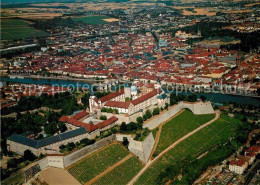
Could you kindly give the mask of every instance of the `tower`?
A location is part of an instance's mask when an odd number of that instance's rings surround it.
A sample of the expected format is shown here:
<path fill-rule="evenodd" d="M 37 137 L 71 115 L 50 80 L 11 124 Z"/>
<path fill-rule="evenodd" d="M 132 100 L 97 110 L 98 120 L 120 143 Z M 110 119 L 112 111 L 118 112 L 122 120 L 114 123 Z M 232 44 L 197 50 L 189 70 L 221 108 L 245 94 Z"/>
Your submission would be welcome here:
<path fill-rule="evenodd" d="M 131 87 L 129 83 L 127 83 L 124 88 L 124 92 L 125 98 L 131 98 Z"/>

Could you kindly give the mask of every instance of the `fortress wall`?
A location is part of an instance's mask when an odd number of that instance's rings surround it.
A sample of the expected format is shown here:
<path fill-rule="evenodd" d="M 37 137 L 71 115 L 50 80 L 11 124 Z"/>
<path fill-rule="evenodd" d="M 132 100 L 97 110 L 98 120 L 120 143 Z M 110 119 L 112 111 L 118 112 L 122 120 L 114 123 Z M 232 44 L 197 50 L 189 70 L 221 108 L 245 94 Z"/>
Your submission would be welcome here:
<path fill-rule="evenodd" d="M 199 102 L 192 103 L 186 102 L 180 102 L 176 105 L 172 107 L 169 108 L 169 110 L 152 119 L 142 126 L 145 128 L 149 128 L 151 130 L 159 126 L 160 124 L 169 119 L 175 115 L 181 110 L 186 108 L 191 110 L 195 115 L 208 114 L 213 114 L 215 113 L 213 108 L 211 102 L 203 102 L 199 101 Z"/>
<path fill-rule="evenodd" d="M 145 161 L 143 162 L 147 163 L 149 159 L 151 153 L 153 149 L 153 147 L 155 143 L 155 141 L 152 133 L 150 133 L 145 139 L 143 142 L 144 157 Z"/>
<path fill-rule="evenodd" d="M 141 141 L 137 141 L 131 138 L 131 140 L 129 142 L 128 148 L 130 152 L 131 152 L 137 156 L 141 161 L 145 161 L 143 149 L 142 143 Z"/>
<path fill-rule="evenodd" d="M 179 104 L 178 104 L 174 106 L 169 108 L 169 110 L 161 114 L 154 118 L 153 118 L 145 124 L 142 126 L 145 128 L 147 128 L 151 130 L 157 127 L 162 123 L 170 118 L 179 112 L 181 109 Z"/>
<path fill-rule="evenodd" d="M 64 166 L 65 168 L 80 160 L 85 157 L 98 150 L 113 142 L 115 139 L 116 141 L 116 134 L 109 136 L 100 140 L 93 144 L 85 147 L 66 156 L 64 156 Z"/>
<path fill-rule="evenodd" d="M 128 141 L 130 141 L 132 136 L 133 135 L 123 134 L 116 134 L 116 140 L 122 142 L 123 142 L 123 138 L 126 137 Z"/>
<path fill-rule="evenodd" d="M 59 168 L 64 169 L 64 162 L 63 158 L 65 157 L 62 156 L 60 156 L 56 155 L 58 156 L 52 155 L 54 156 L 47 156 L 48 164 L 48 166 Z"/>
<path fill-rule="evenodd" d="M 38 162 L 39 165 L 41 170 L 46 169 L 44 168 L 48 167 L 48 160 L 46 156 L 45 158 L 44 158 L 39 161 Z"/>
<path fill-rule="evenodd" d="M 151 132 L 144 140 L 145 141 L 137 141 L 131 138 L 129 142 L 129 146 L 128 147 L 129 151 L 135 154 L 139 159 L 145 163 L 147 163 L 149 159 L 151 153 L 155 142 L 154 138 Z"/>

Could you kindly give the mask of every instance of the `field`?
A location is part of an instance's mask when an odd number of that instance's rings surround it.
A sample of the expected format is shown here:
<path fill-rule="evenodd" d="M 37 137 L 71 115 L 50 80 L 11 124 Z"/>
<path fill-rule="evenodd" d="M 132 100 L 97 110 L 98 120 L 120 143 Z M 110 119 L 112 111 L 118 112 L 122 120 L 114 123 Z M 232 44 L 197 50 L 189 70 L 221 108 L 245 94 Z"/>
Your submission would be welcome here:
<path fill-rule="evenodd" d="M 180 10 L 182 10 L 182 14 L 185 15 L 202 15 L 211 16 L 215 16 L 217 12 L 215 9 L 208 7 L 199 8 L 191 7 L 177 7 L 179 6 L 175 7 L 177 6 L 173 7 Z"/>
<path fill-rule="evenodd" d="M 183 165 L 181 161 L 190 156 L 193 160 L 194 159 L 201 155 L 213 148 L 217 145 L 224 141 L 227 141 L 234 133 L 236 127 L 239 123 L 239 121 L 233 118 L 230 118 L 223 114 L 217 121 L 199 131 L 182 142 L 172 149 L 167 153 L 156 161 L 152 166 L 147 169 L 144 173 L 138 180 L 135 184 L 156 184 L 155 181 L 158 175 L 167 167 L 171 165 L 175 165 L 182 169 Z"/>
<path fill-rule="evenodd" d="M 81 21 L 88 24 L 95 25 L 104 24 L 108 22 L 109 21 L 103 20 L 105 19 L 110 20 L 111 18 L 112 17 L 105 16 L 101 15 L 103 16 L 98 16 L 99 15 L 95 16 L 90 16 L 75 18 L 72 19 L 76 21 Z"/>
<path fill-rule="evenodd" d="M 215 117 L 215 115 L 214 114 L 208 115 L 194 115 L 191 111 L 187 110 L 185 110 L 185 111 L 164 125 L 163 125 L 158 145 L 156 149 L 156 153 L 158 154 L 161 152 L 173 143 L 188 133 L 197 128 L 201 125 L 209 121 Z"/>
<path fill-rule="evenodd" d="M 9 40 L 18 39 L 16 40 L 33 37 L 46 36 L 47 34 L 47 33 L 40 30 L 38 30 L 29 26 L 30 23 L 26 22 L 22 20 L 8 19 L 1 19 L 1 40 Z"/>
<path fill-rule="evenodd" d="M 96 181 L 93 185 L 105 185 L 103 184 L 110 185 L 119 185 L 126 184 L 140 171 L 143 166 L 143 165 L 136 157 L 132 157 L 119 166 L 115 168 L 110 172 L 105 175 Z"/>
<path fill-rule="evenodd" d="M 106 170 L 106 169 L 122 159 L 127 155 L 130 153 L 121 145 L 119 144 L 113 144 L 102 150 L 94 154 L 80 162 L 74 165 L 68 169 L 68 172 L 73 176 L 81 183 L 83 184 L 89 181 L 97 175 Z"/>

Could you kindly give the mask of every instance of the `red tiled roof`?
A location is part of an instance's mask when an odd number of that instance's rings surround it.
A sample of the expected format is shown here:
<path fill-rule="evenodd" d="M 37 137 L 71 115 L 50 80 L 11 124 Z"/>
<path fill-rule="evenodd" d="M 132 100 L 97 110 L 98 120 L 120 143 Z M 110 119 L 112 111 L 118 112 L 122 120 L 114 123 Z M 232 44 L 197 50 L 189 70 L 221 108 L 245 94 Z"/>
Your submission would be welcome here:
<path fill-rule="evenodd" d="M 118 96 L 124 94 L 124 89 L 125 88 L 121 89 L 120 90 L 115 92 L 103 97 L 99 100 L 101 100 L 101 102 L 105 102 Z"/>
<path fill-rule="evenodd" d="M 118 120 L 118 118 L 114 116 L 96 125 L 99 129 L 103 128 L 111 124 L 112 124 Z"/>
<path fill-rule="evenodd" d="M 230 165 L 243 166 L 245 162 L 246 161 L 240 160 L 232 160 L 231 162 L 230 160 Z"/>
<path fill-rule="evenodd" d="M 161 91 L 160 89 L 156 89 L 152 91 L 136 99 L 130 102 L 134 105 L 135 105 L 139 104 L 144 101 L 156 95 L 157 95 L 157 93 Z"/>
<path fill-rule="evenodd" d="M 123 108 L 127 109 L 129 107 L 130 103 L 131 102 L 126 102 L 112 101 L 107 101 L 104 106 L 112 107 Z"/>
<path fill-rule="evenodd" d="M 59 122 L 67 122 L 69 118 L 66 116 L 62 116 L 59 120 Z"/>
<path fill-rule="evenodd" d="M 89 114 L 89 113 L 83 110 L 81 112 L 73 116 L 72 118 L 78 120 Z"/>
<path fill-rule="evenodd" d="M 89 133 L 96 130 L 97 129 L 99 128 L 95 125 L 91 123 L 87 123 L 89 124 L 84 124 L 84 126 Z"/>

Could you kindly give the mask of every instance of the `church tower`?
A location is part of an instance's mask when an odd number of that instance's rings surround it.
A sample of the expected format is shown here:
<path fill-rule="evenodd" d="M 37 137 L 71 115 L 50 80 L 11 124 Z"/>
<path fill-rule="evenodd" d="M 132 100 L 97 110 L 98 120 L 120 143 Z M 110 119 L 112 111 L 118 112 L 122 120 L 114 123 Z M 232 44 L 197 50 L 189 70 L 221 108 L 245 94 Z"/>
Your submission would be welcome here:
<path fill-rule="evenodd" d="M 131 98 L 131 87 L 129 83 L 127 83 L 126 85 L 125 83 L 124 92 L 125 98 Z"/>

